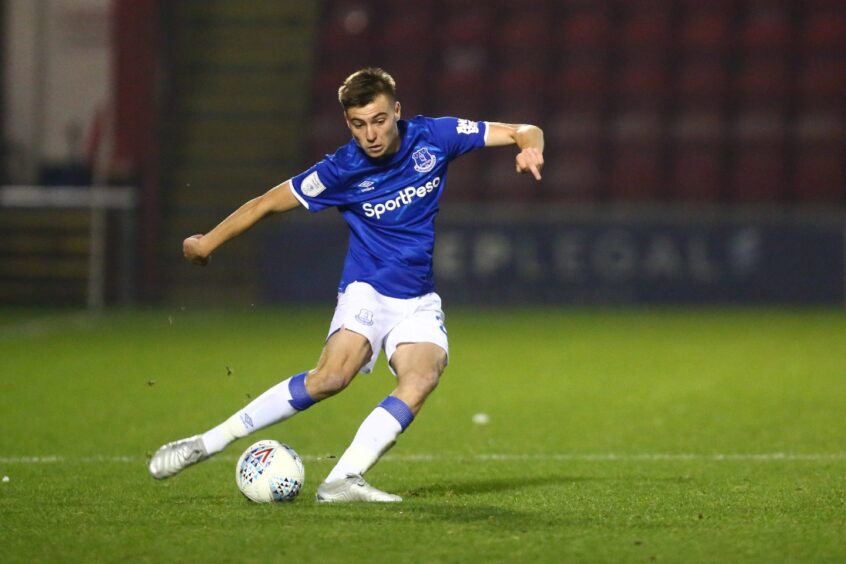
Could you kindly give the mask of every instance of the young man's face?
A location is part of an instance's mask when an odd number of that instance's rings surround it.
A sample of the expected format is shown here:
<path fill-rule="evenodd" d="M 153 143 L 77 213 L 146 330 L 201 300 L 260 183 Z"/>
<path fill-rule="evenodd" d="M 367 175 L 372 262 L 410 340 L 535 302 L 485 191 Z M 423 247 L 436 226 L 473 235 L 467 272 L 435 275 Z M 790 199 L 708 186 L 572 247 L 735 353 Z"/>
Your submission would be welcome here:
<path fill-rule="evenodd" d="M 399 149 L 400 143 L 397 121 L 400 117 L 400 104 L 384 94 L 380 94 L 371 102 L 365 106 L 348 108 L 345 112 L 346 121 L 354 138 L 363 151 L 371 158 L 378 158 L 395 153 Z"/>

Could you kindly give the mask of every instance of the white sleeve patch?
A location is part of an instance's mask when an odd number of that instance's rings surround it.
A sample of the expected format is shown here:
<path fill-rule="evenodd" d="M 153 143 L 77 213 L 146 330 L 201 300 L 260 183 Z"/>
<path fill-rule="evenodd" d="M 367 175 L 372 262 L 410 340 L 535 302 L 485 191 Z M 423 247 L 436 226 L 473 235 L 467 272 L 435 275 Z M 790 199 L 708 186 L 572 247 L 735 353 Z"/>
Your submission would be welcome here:
<path fill-rule="evenodd" d="M 462 134 L 475 134 L 479 133 L 478 123 L 474 121 L 463 119 L 458 119 L 456 129 L 457 133 Z"/>
<path fill-rule="evenodd" d="M 322 182 L 316 170 L 303 179 L 301 183 L 300 189 L 303 194 L 308 197 L 314 197 L 326 190 L 326 186 Z"/>

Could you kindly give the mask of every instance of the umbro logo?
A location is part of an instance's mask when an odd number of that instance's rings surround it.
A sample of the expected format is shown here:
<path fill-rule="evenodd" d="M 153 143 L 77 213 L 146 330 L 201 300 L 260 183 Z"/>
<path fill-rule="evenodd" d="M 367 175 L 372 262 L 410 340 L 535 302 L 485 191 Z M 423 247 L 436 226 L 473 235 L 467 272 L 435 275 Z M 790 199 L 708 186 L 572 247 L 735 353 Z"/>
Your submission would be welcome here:
<path fill-rule="evenodd" d="M 369 180 L 365 180 L 357 185 L 358 188 L 360 188 L 359 193 L 365 193 L 371 191 L 375 189 L 375 182 Z"/>

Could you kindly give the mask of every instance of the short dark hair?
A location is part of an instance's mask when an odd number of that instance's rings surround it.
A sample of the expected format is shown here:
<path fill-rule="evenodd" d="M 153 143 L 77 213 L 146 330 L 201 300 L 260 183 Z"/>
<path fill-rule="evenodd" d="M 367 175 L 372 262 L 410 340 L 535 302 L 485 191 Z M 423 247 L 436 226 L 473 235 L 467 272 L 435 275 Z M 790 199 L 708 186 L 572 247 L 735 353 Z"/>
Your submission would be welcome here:
<path fill-rule="evenodd" d="M 352 107 L 361 107 L 371 103 L 379 94 L 385 94 L 396 101 L 396 84 L 394 78 L 381 68 L 369 67 L 358 70 L 346 78 L 338 91 L 338 99 L 345 110 Z"/>

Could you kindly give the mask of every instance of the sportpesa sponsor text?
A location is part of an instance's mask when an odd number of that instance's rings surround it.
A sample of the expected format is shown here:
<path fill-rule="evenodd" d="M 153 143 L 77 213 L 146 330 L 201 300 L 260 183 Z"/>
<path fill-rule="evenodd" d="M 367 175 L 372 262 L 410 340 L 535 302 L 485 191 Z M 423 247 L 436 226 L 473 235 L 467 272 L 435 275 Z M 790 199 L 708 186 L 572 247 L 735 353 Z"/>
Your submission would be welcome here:
<path fill-rule="evenodd" d="M 394 198 L 381 203 L 374 204 L 370 202 L 362 203 L 362 209 L 366 217 L 374 217 L 379 220 L 385 212 L 393 211 L 411 203 L 417 198 L 422 198 L 428 195 L 440 185 L 441 181 L 441 177 L 435 177 L 434 179 L 418 187 L 411 186 L 400 190 Z"/>

